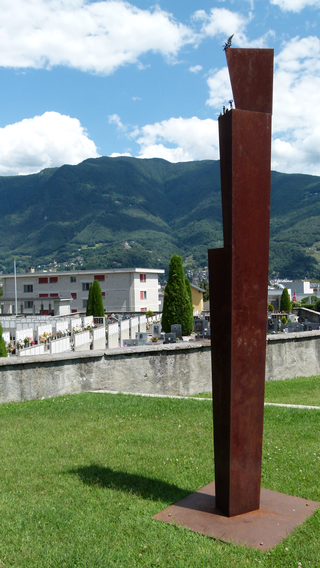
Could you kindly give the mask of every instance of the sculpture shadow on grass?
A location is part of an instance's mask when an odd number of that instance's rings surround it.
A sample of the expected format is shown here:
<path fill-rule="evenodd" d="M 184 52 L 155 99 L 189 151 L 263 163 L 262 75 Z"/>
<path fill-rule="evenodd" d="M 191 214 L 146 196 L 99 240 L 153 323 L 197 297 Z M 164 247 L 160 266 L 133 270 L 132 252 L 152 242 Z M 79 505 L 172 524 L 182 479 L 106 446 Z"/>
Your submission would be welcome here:
<path fill-rule="evenodd" d="M 85 484 L 93 487 L 117 490 L 126 492 L 149 500 L 158 501 L 165 501 L 169 503 L 180 500 L 190 494 L 190 490 L 184 489 L 159 479 L 155 479 L 132 473 L 116 470 L 96 464 L 92 464 L 88 466 L 80 466 L 69 470 L 65 473 L 76 475 Z"/>

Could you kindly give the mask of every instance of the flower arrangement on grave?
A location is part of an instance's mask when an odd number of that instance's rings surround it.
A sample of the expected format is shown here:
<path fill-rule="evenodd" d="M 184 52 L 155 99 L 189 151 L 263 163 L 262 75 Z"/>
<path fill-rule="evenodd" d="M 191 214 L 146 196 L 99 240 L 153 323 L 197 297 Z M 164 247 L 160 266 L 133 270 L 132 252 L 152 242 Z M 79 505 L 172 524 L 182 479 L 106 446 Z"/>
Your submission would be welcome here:
<path fill-rule="evenodd" d="M 25 337 L 23 341 L 25 346 L 26 346 L 30 343 L 32 342 L 32 338 L 30 337 Z"/>
<path fill-rule="evenodd" d="M 10 341 L 6 346 L 7 352 L 12 353 L 10 354 L 14 353 L 15 349 L 14 344 Z"/>
<path fill-rule="evenodd" d="M 80 326 L 76 325 L 73 329 L 73 333 L 76 334 L 74 333 L 79 333 L 83 331 L 83 330 Z"/>
<path fill-rule="evenodd" d="M 158 337 L 152 337 L 151 340 L 154 344 L 155 343 L 158 341 Z"/>
<path fill-rule="evenodd" d="M 20 349 L 24 347 L 24 342 L 20 339 L 16 342 L 16 346 Z"/>
<path fill-rule="evenodd" d="M 43 343 L 47 342 L 48 341 L 52 338 L 52 334 L 48 332 L 44 332 L 42 336 L 40 336 L 40 342 Z"/>
<path fill-rule="evenodd" d="M 91 330 L 97 327 L 97 325 L 92 322 L 93 323 L 87 324 L 84 326 L 84 330 Z"/>
<path fill-rule="evenodd" d="M 58 339 L 59 338 L 65 337 L 70 335 L 70 330 L 68 329 L 66 330 L 59 330 L 56 335 L 57 335 Z"/>

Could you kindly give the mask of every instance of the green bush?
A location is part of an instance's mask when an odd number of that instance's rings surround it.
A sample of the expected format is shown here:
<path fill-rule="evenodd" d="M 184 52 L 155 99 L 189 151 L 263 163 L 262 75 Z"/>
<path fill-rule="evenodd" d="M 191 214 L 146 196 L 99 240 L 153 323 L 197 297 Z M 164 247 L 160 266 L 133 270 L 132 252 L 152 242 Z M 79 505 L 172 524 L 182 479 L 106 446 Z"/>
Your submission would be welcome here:
<path fill-rule="evenodd" d="M 181 256 L 174 254 L 171 258 L 169 270 L 168 282 L 165 288 L 162 319 L 162 330 L 167 333 L 171 333 L 171 324 L 180 324 L 182 327 L 182 335 L 188 335 L 191 333 L 190 328 L 190 298 L 187 292 L 185 278 Z"/>
<path fill-rule="evenodd" d="M 104 312 L 103 300 L 102 295 L 101 288 L 98 280 L 94 280 L 93 284 L 90 286 L 89 291 L 87 307 L 86 315 L 88 316 L 92 315 L 94 317 L 104 317 L 105 313 Z"/>
<path fill-rule="evenodd" d="M 287 322 L 287 320 L 286 316 L 284 316 L 281 318 L 281 322 L 284 324 L 288 323 Z"/>
<path fill-rule="evenodd" d="M 292 308 L 292 306 L 287 288 L 284 288 L 284 289 L 281 296 L 280 309 L 281 312 L 290 312 Z"/>
<path fill-rule="evenodd" d="M 6 347 L 5 342 L 2 336 L 3 329 L 0 323 L 0 357 L 7 357 L 7 351 Z"/>
<path fill-rule="evenodd" d="M 186 329 L 185 335 L 189 335 L 192 333 L 193 329 L 193 306 L 192 295 L 191 286 L 189 281 L 186 277 L 185 280 L 186 290 L 189 300 L 189 304 L 186 309 L 185 312 L 185 331 Z"/>
<path fill-rule="evenodd" d="M 267 311 L 269 312 L 273 312 L 274 310 L 274 306 L 272 304 L 268 304 L 268 306 Z"/>

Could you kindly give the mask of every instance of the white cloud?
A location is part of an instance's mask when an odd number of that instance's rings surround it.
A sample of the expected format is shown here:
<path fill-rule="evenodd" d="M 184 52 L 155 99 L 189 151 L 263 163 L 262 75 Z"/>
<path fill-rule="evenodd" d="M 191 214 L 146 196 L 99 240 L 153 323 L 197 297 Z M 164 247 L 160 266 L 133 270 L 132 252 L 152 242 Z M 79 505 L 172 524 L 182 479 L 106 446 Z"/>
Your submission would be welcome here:
<path fill-rule="evenodd" d="M 214 37 L 218 35 L 222 35 L 227 39 L 232 34 L 236 34 L 238 39 L 242 36 L 245 29 L 251 18 L 250 14 L 248 18 L 246 18 L 239 13 L 230 11 L 230 10 L 223 8 L 212 8 L 208 16 L 204 10 L 198 10 L 193 17 L 196 20 L 203 20 L 202 33 L 207 36 Z"/>
<path fill-rule="evenodd" d="M 62 115 L 56 112 L 46 112 L 45 114 L 10 125 L 0 129 L 0 153 L 1 157 L 0 168 L 0 175 L 14 175 L 34 173 L 48 167 L 56 167 L 65 164 L 76 164 L 90 157 L 98 157 L 97 149 L 93 141 L 89 139 L 85 130 L 77 119 Z"/>
<path fill-rule="evenodd" d="M 199 72 L 204 68 L 200 65 L 197 65 L 189 67 L 189 71 L 196 74 L 197 73 Z"/>
<path fill-rule="evenodd" d="M 110 157 L 120 157 L 122 156 L 127 157 L 131 157 L 131 154 L 127 152 L 121 153 L 115 153 L 117 152 L 110 154 Z"/>
<path fill-rule="evenodd" d="M 319 7 L 320 5 L 320 1 L 318 0 L 270 0 L 271 5 L 278 5 L 281 10 L 286 11 L 298 12 L 302 10 L 306 7 Z"/>
<path fill-rule="evenodd" d="M 150 51 L 159 53 L 168 58 L 175 58 L 182 46 L 196 41 L 196 36 L 191 29 L 178 22 L 168 13 L 156 7 L 152 10 L 141 10 L 125 1 L 117 0 L 106 0 L 91 2 L 83 0 L 0 0 L 1 21 L 0 26 L 0 66 L 21 68 L 30 67 L 38 68 L 63 65 L 86 71 L 107 74 L 114 72 L 118 67 L 131 63 L 139 64 L 139 57 Z"/>
<path fill-rule="evenodd" d="M 138 131 L 136 130 L 133 135 L 137 138 L 136 141 L 140 146 L 139 157 L 144 158 L 156 157 L 163 158 L 172 162 L 187 161 L 203 159 L 218 159 L 218 136 L 217 121 L 210 119 L 201 120 L 196 117 L 185 119 L 181 118 L 174 118 L 150 125 L 146 125 Z"/>
<path fill-rule="evenodd" d="M 320 116 L 318 111 L 320 86 L 320 40 L 316 37 L 309 37 L 304 39 L 295 38 L 286 44 L 281 52 L 275 59 L 273 130 L 274 135 L 273 154 L 273 167 L 281 171 L 306 173 L 320 175 Z"/>
<path fill-rule="evenodd" d="M 111 124 L 116 124 L 119 130 L 123 130 L 123 131 L 127 130 L 127 127 L 122 123 L 120 118 L 119 115 L 115 114 L 111 115 L 109 115 L 108 120 L 110 125 Z"/>
<path fill-rule="evenodd" d="M 230 99 L 233 99 L 229 75 L 227 67 L 225 67 L 219 70 L 215 70 L 211 71 L 210 75 L 207 81 L 209 88 L 209 99 L 205 102 L 210 106 L 212 106 L 222 111 L 222 106 L 226 104 Z"/>
<path fill-rule="evenodd" d="M 212 8 L 209 15 L 203 10 L 199 10 L 194 13 L 192 17 L 194 21 L 201 21 L 203 22 L 201 31 L 202 35 L 212 37 L 221 37 L 222 41 L 225 43 L 229 37 L 233 34 L 232 43 L 238 47 L 262 48 L 266 45 L 270 36 L 274 36 L 274 31 L 270 30 L 260 37 L 254 40 L 249 40 L 245 33 L 246 28 L 253 18 L 253 13 L 249 12 L 247 16 L 243 16 L 240 12 L 233 12 L 224 8 Z"/>

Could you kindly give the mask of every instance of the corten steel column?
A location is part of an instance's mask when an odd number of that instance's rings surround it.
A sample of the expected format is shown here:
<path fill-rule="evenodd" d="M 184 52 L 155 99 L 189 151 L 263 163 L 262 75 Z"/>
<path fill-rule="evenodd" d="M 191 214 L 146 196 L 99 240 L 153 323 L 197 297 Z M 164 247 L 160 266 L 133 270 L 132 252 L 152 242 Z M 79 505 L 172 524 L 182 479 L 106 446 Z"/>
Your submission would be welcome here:
<path fill-rule="evenodd" d="M 273 50 L 255 49 L 231 49 L 226 54 L 236 109 L 230 110 L 219 118 L 220 157 L 223 217 L 224 249 L 209 250 L 209 276 L 210 286 L 212 363 L 216 505 L 223 514 L 230 517 L 259 509 L 261 472 L 267 318 L 268 253 L 269 249 L 271 126 L 273 70 Z"/>

